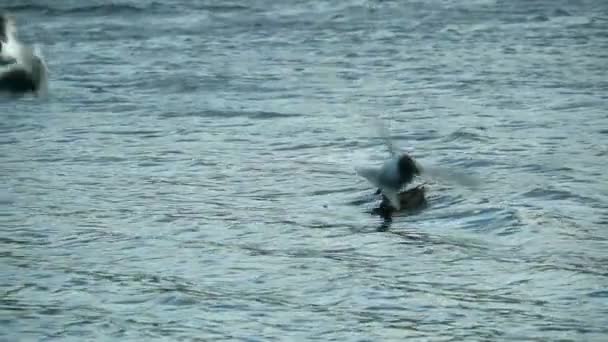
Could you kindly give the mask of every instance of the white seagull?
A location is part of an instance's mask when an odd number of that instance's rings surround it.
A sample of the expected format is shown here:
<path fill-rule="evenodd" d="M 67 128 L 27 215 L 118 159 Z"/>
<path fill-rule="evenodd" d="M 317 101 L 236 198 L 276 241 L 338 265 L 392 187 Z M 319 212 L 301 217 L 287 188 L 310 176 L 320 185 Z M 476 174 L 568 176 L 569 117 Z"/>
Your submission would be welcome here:
<path fill-rule="evenodd" d="M 33 48 L 22 44 L 17 40 L 15 22 L 14 18 L 4 13 L 0 13 L 0 92 L 8 93 L 18 95 L 31 92 L 37 95 L 46 93 L 48 80 L 47 79 L 48 71 L 45 63 L 42 57 Z"/>

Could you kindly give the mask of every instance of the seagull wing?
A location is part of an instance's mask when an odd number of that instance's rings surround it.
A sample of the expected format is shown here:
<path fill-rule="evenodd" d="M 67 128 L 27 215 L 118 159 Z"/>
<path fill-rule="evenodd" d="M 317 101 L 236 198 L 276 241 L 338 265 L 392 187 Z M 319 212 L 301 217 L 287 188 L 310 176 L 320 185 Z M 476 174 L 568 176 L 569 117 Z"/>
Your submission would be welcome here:
<path fill-rule="evenodd" d="M 380 188 L 380 180 L 381 168 L 371 167 L 359 166 L 361 167 L 356 167 L 355 170 L 357 174 L 361 176 L 367 180 L 373 185 Z"/>

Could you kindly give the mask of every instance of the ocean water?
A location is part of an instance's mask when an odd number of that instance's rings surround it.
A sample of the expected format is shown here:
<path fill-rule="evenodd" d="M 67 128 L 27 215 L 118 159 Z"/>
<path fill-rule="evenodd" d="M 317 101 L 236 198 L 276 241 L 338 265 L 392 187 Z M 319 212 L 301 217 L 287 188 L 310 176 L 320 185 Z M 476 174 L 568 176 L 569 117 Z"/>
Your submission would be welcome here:
<path fill-rule="evenodd" d="M 608 1 L 582 0 L 268 1 L 148 1 L 2 0 L 1 7 L 16 16 L 21 40 L 39 45 L 50 70 L 49 96 L 0 99 L 0 341 L 231 341 L 607 341 L 608 329 Z M 372 125 L 379 118 L 389 124 L 393 141 L 421 162 L 475 175 L 482 185 L 473 190 L 442 179 L 427 179 L 428 207 L 412 215 L 398 215 L 388 224 L 369 212 L 379 202 L 372 187 L 354 173 L 354 165 L 381 163 L 388 153 Z"/>

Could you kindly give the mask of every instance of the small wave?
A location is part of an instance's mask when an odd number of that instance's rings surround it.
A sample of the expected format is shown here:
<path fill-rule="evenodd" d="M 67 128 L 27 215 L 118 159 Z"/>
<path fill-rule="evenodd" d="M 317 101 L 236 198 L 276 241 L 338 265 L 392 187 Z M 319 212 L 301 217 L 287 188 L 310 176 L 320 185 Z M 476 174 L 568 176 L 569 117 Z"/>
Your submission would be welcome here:
<path fill-rule="evenodd" d="M 587 295 L 587 296 L 597 298 L 608 298 L 608 291 L 604 290 L 599 290 L 597 291 L 592 292 L 588 294 Z"/>
<path fill-rule="evenodd" d="M 32 4 L 22 4 L 18 5 L 13 5 L 3 6 L 4 11 L 11 13 L 16 12 L 25 12 L 29 11 L 36 12 L 46 12 L 50 10 L 50 7 L 42 5 Z"/>
<path fill-rule="evenodd" d="M 167 6 L 166 6 L 159 2 L 152 2 L 143 6 L 137 6 L 125 4 L 118 4 L 114 3 L 104 4 L 87 5 L 78 7 L 55 7 L 48 5 L 28 4 L 22 5 L 5 6 L 4 10 L 11 13 L 18 12 L 38 12 L 49 15 L 83 14 L 98 15 L 136 14 L 152 12 L 167 12 Z"/>
<path fill-rule="evenodd" d="M 536 15 L 531 18 L 530 17 L 530 21 L 535 22 L 546 22 L 550 20 L 551 19 L 547 16 L 543 14 L 539 14 L 541 15 Z"/>
<path fill-rule="evenodd" d="M 108 4 L 88 6 L 78 7 L 71 8 L 61 11 L 66 14 L 101 14 L 105 15 L 116 14 L 138 14 L 143 12 L 147 12 L 151 10 L 157 9 L 157 7 L 162 6 L 159 3 L 153 2 L 145 7 L 139 7 L 131 5 L 121 4 L 114 4 L 112 3 Z"/>
<path fill-rule="evenodd" d="M 589 108 L 593 108 L 597 106 L 601 106 L 603 102 L 599 101 L 574 101 L 568 103 L 555 105 L 550 107 L 549 108 L 556 111 L 566 111 L 576 109 Z"/>
<path fill-rule="evenodd" d="M 553 200 L 570 200 L 575 199 L 580 201 L 583 203 L 598 203 L 598 200 L 593 198 L 577 194 L 570 191 L 564 190 L 559 190 L 547 188 L 535 188 L 526 192 L 522 196 L 524 197 L 540 199 Z"/>
<path fill-rule="evenodd" d="M 448 141 L 466 140 L 473 141 L 486 141 L 487 139 L 481 135 L 474 132 L 469 131 L 465 130 L 458 130 L 448 135 L 445 140 Z"/>
<path fill-rule="evenodd" d="M 208 111 L 194 112 L 181 113 L 175 112 L 166 113 L 159 115 L 163 118 L 186 117 L 211 117 L 226 118 L 247 117 L 251 119 L 267 119 L 284 118 L 297 117 L 301 114 L 258 111 L 249 112 L 247 111 L 236 111 L 214 110 L 206 110 Z"/>
<path fill-rule="evenodd" d="M 202 5 L 200 6 L 196 6 L 197 9 L 201 10 L 205 10 L 211 12 L 237 12 L 241 11 L 250 10 L 250 7 L 241 5 Z"/>
<path fill-rule="evenodd" d="M 553 15 L 556 16 L 571 16 L 571 14 L 567 11 L 563 9 L 559 8 L 555 10 L 554 9 Z"/>
<path fill-rule="evenodd" d="M 156 136 L 163 132 L 162 131 L 152 130 L 123 130 L 125 131 L 117 130 L 112 130 L 110 131 L 100 131 L 99 133 L 103 134 L 120 135 L 144 135 L 149 136 L 153 135 Z"/>

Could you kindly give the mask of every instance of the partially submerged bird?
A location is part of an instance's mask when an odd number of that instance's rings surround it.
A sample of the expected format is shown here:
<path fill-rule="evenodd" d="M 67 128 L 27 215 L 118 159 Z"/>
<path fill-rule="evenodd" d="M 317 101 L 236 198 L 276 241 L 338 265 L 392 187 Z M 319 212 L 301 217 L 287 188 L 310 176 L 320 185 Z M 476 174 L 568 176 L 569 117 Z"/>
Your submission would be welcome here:
<path fill-rule="evenodd" d="M 410 211 L 415 211 L 422 208 L 427 204 L 425 195 L 426 193 L 426 189 L 423 184 L 403 191 L 397 194 L 401 210 Z M 372 214 L 376 214 L 386 219 L 390 219 L 393 213 L 398 210 L 392 204 L 387 197 L 383 196 L 380 205 L 372 210 Z"/>
<path fill-rule="evenodd" d="M 377 128 L 387 147 L 390 157 L 381 167 L 356 167 L 355 169 L 358 174 L 366 179 L 373 185 L 378 188 L 378 192 L 382 194 L 388 201 L 393 208 L 400 210 L 402 206 L 399 194 L 402 189 L 413 180 L 415 176 L 419 175 L 422 171 L 421 166 L 417 163 L 406 153 L 399 153 L 390 139 L 388 129 L 378 121 Z"/>
<path fill-rule="evenodd" d="M 37 95 L 46 92 L 47 86 L 47 68 L 43 59 L 32 47 L 21 44 L 16 37 L 15 21 L 13 17 L 4 13 L 0 13 L 0 92 L 15 94 L 23 94 L 31 92 Z"/>
<path fill-rule="evenodd" d="M 392 154 L 392 157 L 379 167 L 359 167 L 356 169 L 357 173 L 366 179 L 378 189 L 378 191 L 384 195 L 396 210 L 400 210 L 401 206 L 401 202 L 399 195 L 402 188 L 411 182 L 415 176 L 420 174 L 420 167 L 409 155 L 405 154 L 398 155 Z"/>
<path fill-rule="evenodd" d="M 424 168 L 410 156 L 406 153 L 399 152 L 392 142 L 387 128 L 380 121 L 376 121 L 381 139 L 383 138 L 391 157 L 383 163 L 380 167 L 356 167 L 355 169 L 358 174 L 366 179 L 374 186 L 378 188 L 377 194 L 381 193 L 386 200 L 382 203 L 386 206 L 389 205 L 397 211 L 401 209 L 411 207 L 408 200 L 405 208 L 404 206 L 403 196 L 415 195 L 424 198 L 424 189 L 419 187 L 401 192 L 401 191 L 407 184 L 411 183 L 416 176 L 428 176 L 462 186 L 473 188 L 477 187 L 478 183 L 477 179 L 467 174 L 454 170 L 425 164 Z"/>

